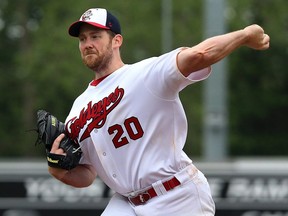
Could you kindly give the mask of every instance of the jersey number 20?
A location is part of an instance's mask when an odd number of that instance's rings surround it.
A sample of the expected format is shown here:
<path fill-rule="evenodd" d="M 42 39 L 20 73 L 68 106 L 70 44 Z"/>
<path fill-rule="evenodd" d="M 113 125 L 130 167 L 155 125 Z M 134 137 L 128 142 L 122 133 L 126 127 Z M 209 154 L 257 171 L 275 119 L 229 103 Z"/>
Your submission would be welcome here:
<path fill-rule="evenodd" d="M 124 121 L 124 125 L 116 124 L 108 128 L 108 132 L 110 135 L 114 134 L 112 141 L 116 149 L 123 146 L 129 144 L 129 140 L 128 139 L 124 134 L 125 130 L 131 140 L 136 140 L 142 137 L 144 133 L 144 132 L 139 121 L 137 117 L 132 116 Z"/>

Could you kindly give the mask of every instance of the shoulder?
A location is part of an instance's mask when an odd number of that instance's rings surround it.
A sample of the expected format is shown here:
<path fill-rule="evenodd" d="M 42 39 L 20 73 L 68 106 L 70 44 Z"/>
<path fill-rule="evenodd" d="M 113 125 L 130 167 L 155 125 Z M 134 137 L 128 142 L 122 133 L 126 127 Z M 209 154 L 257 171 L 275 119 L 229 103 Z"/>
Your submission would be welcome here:
<path fill-rule="evenodd" d="M 175 49 L 169 52 L 161 54 L 157 56 L 150 57 L 135 63 L 128 65 L 131 67 L 147 67 L 145 68 L 153 67 L 158 64 L 161 63 L 165 65 L 174 64 L 172 65 L 176 64 L 176 62 L 177 54 L 186 48 L 179 47 L 181 48 L 179 48 Z"/>

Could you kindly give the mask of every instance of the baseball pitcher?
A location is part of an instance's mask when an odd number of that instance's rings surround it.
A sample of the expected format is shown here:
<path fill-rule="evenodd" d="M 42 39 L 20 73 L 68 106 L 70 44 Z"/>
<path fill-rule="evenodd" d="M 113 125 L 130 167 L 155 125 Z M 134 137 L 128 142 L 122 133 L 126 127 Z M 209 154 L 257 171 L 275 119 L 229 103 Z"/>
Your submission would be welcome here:
<path fill-rule="evenodd" d="M 133 64 L 126 64 L 121 60 L 120 49 L 123 42 L 120 24 L 117 18 L 104 8 L 92 8 L 83 13 L 78 21 L 72 23 L 69 29 L 70 36 L 77 38 L 79 42 L 79 49 L 83 63 L 94 72 L 94 79 L 88 84 L 87 88 L 74 102 L 65 122 L 65 128 L 57 132 L 56 139 L 49 140 L 49 145 L 47 149 L 49 172 L 57 179 L 66 184 L 76 187 L 86 187 L 93 183 L 97 175 L 115 192 L 102 216 L 213 216 L 215 212 L 215 207 L 207 180 L 203 174 L 193 163 L 183 150 L 187 133 L 187 121 L 178 93 L 187 86 L 208 78 L 211 72 L 211 65 L 219 61 L 240 47 L 244 46 L 258 50 L 264 50 L 268 48 L 270 39 L 261 27 L 255 24 L 240 30 L 210 38 L 192 47 L 181 47 L 159 56 L 149 58 Z M 47 120 L 44 125 L 38 120 L 38 126 L 45 125 L 47 130 Z M 48 135 L 44 132 L 44 138 Z"/>

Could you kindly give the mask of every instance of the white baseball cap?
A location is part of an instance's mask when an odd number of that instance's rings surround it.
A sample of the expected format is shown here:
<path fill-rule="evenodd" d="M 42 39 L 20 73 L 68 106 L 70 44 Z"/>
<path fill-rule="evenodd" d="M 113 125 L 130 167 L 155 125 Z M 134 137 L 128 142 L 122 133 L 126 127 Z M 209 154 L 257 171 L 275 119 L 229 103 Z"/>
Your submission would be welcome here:
<path fill-rule="evenodd" d="M 101 8 L 92 8 L 87 10 L 87 11 L 83 13 L 79 20 L 71 24 L 68 31 L 70 35 L 74 37 L 78 37 L 79 35 L 79 31 L 82 24 L 85 23 L 92 25 L 99 28 L 110 30 L 116 34 L 121 34 L 121 29 L 120 24 L 117 18 L 110 13 L 110 12 L 105 9 Z"/>

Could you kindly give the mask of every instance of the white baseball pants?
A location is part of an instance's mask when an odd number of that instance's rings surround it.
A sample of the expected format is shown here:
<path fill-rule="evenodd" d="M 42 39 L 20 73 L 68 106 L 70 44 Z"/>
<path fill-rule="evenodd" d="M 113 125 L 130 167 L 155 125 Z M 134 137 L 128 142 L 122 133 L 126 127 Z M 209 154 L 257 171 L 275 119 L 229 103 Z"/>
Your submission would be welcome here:
<path fill-rule="evenodd" d="M 211 195 L 210 188 L 206 178 L 201 171 L 200 171 L 192 164 L 179 173 L 179 177 L 175 175 L 181 183 L 181 185 L 173 189 L 162 195 L 153 198 L 143 205 L 134 206 L 129 202 L 127 198 L 121 195 L 116 193 L 111 199 L 109 203 L 104 211 L 101 216 L 215 216 L 215 205 Z"/>

